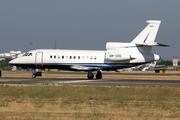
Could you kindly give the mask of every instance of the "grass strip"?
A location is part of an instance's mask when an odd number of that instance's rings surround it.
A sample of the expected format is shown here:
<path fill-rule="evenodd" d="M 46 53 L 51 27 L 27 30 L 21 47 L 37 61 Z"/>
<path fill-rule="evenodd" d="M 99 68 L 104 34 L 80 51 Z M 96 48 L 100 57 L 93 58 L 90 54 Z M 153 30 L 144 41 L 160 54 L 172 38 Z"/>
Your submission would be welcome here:
<path fill-rule="evenodd" d="M 68 85 L 60 86 L 14 86 L 2 85 L 0 88 L 0 118 L 4 119 L 9 119 L 14 117 L 18 119 L 20 115 L 22 119 L 23 118 L 30 118 L 32 116 L 37 119 L 47 119 L 49 118 L 58 119 L 60 114 L 61 118 L 66 119 L 85 119 L 89 118 L 96 119 L 107 119 L 122 118 L 127 119 L 134 118 L 141 119 L 139 118 L 148 119 L 152 118 L 155 119 L 176 119 L 180 117 L 180 87 L 122 87 L 110 86 L 106 87 L 98 86 L 66 86 Z"/>

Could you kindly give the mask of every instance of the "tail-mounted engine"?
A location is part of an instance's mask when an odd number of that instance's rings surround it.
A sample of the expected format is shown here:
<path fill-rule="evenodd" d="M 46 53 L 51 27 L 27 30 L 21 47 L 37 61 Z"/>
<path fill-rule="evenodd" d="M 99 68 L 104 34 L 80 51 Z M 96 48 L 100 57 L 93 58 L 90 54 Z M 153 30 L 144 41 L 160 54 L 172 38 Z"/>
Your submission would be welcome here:
<path fill-rule="evenodd" d="M 117 52 L 107 52 L 105 55 L 105 59 L 111 61 L 119 61 L 130 60 L 131 59 L 131 55 L 122 54 Z"/>

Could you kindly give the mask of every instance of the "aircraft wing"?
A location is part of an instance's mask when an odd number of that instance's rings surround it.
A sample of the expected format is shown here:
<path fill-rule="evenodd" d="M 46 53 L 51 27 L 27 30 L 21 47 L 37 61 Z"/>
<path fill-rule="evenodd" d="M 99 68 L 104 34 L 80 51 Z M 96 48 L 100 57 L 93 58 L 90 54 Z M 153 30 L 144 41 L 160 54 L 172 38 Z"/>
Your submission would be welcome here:
<path fill-rule="evenodd" d="M 86 71 L 90 70 L 92 70 L 96 71 L 101 69 L 97 67 L 89 67 L 76 65 L 72 65 L 71 68 L 72 69 L 76 70 L 80 70 L 81 72 L 81 70 L 85 71 L 88 70 Z"/>

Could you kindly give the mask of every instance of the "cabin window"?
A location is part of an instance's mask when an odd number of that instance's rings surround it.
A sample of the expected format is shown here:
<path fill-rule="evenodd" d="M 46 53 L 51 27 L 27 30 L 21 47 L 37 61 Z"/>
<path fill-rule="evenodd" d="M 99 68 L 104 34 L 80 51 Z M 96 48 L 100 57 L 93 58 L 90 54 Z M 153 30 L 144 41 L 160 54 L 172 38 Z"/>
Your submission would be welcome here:
<path fill-rule="evenodd" d="M 72 56 L 68 57 L 71 59 L 72 59 Z"/>
<path fill-rule="evenodd" d="M 87 59 L 90 57 L 86 56 L 86 60 Z"/>
<path fill-rule="evenodd" d="M 80 56 L 78 56 L 78 59 L 80 59 Z"/>
<path fill-rule="evenodd" d="M 52 55 L 49 57 L 52 58 Z"/>
<path fill-rule="evenodd" d="M 59 54 L 58 59 L 60 59 L 60 55 Z"/>
<path fill-rule="evenodd" d="M 54 59 L 56 59 L 56 56 L 54 56 Z"/>
<path fill-rule="evenodd" d="M 92 60 L 93 58 L 91 55 L 90 59 Z"/>
<path fill-rule="evenodd" d="M 62 59 L 64 59 L 64 56 L 62 56 Z"/>
<path fill-rule="evenodd" d="M 74 56 L 74 59 L 76 59 L 76 56 Z"/>
<path fill-rule="evenodd" d="M 85 59 L 85 56 L 83 56 L 83 59 Z"/>
<path fill-rule="evenodd" d="M 95 55 L 94 60 L 96 60 L 97 59 Z"/>

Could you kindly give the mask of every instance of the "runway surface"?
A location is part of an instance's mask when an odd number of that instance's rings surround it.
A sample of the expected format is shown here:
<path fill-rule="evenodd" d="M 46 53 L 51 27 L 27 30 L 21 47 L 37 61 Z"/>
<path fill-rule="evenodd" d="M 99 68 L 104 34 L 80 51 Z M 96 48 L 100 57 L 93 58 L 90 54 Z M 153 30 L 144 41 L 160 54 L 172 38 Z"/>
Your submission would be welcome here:
<path fill-rule="evenodd" d="M 34 78 L 26 77 L 28 78 L 14 77 L 0 77 L 0 84 L 20 85 L 45 85 L 49 84 L 64 85 L 97 85 L 106 86 L 110 85 L 123 86 L 180 86 L 180 81 L 179 76 L 180 78 L 180 72 L 174 72 L 163 74 L 159 74 L 151 72 L 122 72 L 118 73 L 114 72 L 106 72 L 102 74 L 105 75 L 126 75 L 131 79 L 124 78 L 124 79 L 120 77 L 120 79 L 116 78 L 116 79 L 92 79 L 87 79 L 81 78 L 83 79 L 77 78 L 45 78 L 37 77 L 39 78 Z M 50 75 L 53 74 L 60 74 L 60 76 L 69 74 L 69 75 L 76 74 L 78 75 L 83 74 L 86 76 L 87 72 L 47 72 L 45 73 Z M 30 77 L 32 73 L 30 72 L 18 72 L 16 73 L 12 72 L 13 75 L 18 74 L 23 76 L 23 74 L 29 74 Z M 133 77 L 134 75 L 139 77 L 142 78 L 145 76 L 148 76 L 145 81 L 145 79 L 142 79 L 140 80 L 136 78 L 137 79 L 130 78 L 131 74 Z M 168 79 L 164 80 L 163 79 L 159 80 L 155 80 L 157 77 L 167 76 Z M 151 78 L 151 76 L 156 76 L 154 80 L 150 79 L 148 80 L 147 78 Z M 171 78 L 175 76 L 177 78 L 178 76 L 178 80 L 174 80 Z M 8 73 L 11 75 L 11 72 Z"/>
<path fill-rule="evenodd" d="M 50 84 L 67 85 L 97 85 L 106 86 L 110 85 L 123 86 L 180 86 L 180 81 L 176 80 L 128 80 L 126 79 L 127 80 L 120 79 L 122 80 L 114 79 L 94 79 L 90 80 L 86 79 L 72 79 L 52 78 L 35 78 L 37 79 L 29 78 L 0 78 L 0 84 L 20 85 L 45 85 Z"/>
<path fill-rule="evenodd" d="M 162 73 L 148 72 L 104 72 L 101 74 L 105 75 L 109 75 L 107 74 L 114 75 L 149 75 L 162 76 L 166 76 L 173 75 L 180 76 L 180 72 L 177 72 L 173 73 L 175 72 L 171 73 Z M 58 72 L 58 74 L 82 74 L 87 74 L 87 72 L 74 72 L 68 71 L 70 72 Z M 53 74 L 57 74 L 56 72 L 47 72 L 45 73 Z M 93 72 L 94 74 L 97 72 Z"/>

